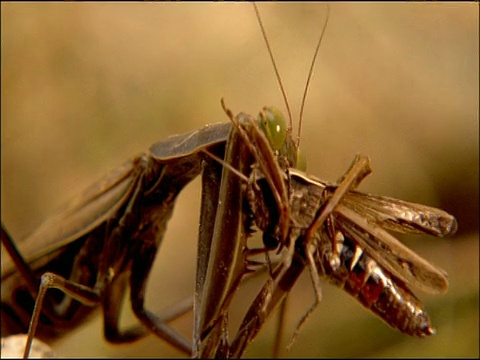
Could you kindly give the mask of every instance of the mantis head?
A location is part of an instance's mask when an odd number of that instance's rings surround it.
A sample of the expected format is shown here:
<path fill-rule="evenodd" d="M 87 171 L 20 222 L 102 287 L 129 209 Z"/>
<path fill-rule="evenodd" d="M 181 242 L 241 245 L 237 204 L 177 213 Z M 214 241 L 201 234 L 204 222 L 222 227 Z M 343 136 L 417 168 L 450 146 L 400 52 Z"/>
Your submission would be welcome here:
<path fill-rule="evenodd" d="M 271 106 L 269 107 L 263 107 L 257 119 L 259 126 L 266 136 L 275 155 L 285 159 L 288 167 L 292 167 L 304 171 L 306 170 L 306 159 L 304 155 L 300 150 L 291 137 L 291 129 L 287 128 L 285 117 L 278 108 Z"/>

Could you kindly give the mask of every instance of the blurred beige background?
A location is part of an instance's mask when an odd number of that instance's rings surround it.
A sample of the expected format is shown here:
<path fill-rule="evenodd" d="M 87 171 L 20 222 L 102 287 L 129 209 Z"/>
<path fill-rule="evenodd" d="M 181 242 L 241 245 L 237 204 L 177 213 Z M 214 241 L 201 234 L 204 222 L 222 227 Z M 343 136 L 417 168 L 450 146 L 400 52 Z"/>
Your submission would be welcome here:
<path fill-rule="evenodd" d="M 303 120 L 302 147 L 308 158 L 310 173 L 332 182 L 344 173 L 356 153 L 370 155 L 374 172 L 359 189 L 438 207 L 453 213 L 459 221 L 459 234 L 452 239 L 409 237 L 406 244 L 449 273 L 450 289 L 445 296 L 432 296 L 416 292 L 426 305 L 439 334 L 424 340 L 410 338 L 390 329 L 346 293 L 325 283 L 322 303 L 303 330 L 288 357 L 439 357 L 478 356 L 478 253 L 479 93 L 478 8 L 477 4 L 429 3 L 358 4 L 332 3 L 330 18 L 311 84 Z M 94 3 L 42 4 L 2 3 L 1 191 L 2 221 L 16 239 L 24 238 L 63 203 L 127 159 L 169 135 L 185 132 L 209 123 L 228 121 L 219 104 L 222 96 L 233 111 L 255 113 L 265 104 L 285 108 L 251 4 L 196 4 L 158 3 L 130 4 Z M 263 4 L 259 6 L 296 120 L 311 57 L 326 14 L 326 4 Z M 182 192 L 149 283 L 147 307 L 155 312 L 192 293 L 200 199 L 199 180 Z M 153 336 L 135 344 L 116 346 L 105 343 L 99 317 L 53 345 L 60 356 L 182 356 Z M 314 298 L 308 274 L 304 274 L 292 293 L 286 331 L 288 338 Z M 270 322 L 250 348 L 247 357 L 268 356 L 275 320 Z M 174 325 L 187 336 L 191 337 L 191 316 L 186 316 Z M 243 298 L 253 297 L 257 289 L 254 284 L 245 286 Z M 237 299 L 235 322 L 246 305 Z"/>

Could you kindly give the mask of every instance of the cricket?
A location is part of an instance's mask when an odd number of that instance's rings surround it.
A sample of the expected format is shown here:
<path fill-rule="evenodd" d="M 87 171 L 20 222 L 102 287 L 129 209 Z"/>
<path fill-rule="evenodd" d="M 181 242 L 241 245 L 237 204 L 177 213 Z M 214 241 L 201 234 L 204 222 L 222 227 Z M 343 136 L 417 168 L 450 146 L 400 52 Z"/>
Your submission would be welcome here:
<path fill-rule="evenodd" d="M 410 249 L 394 237 L 391 232 L 446 237 L 456 233 L 458 225 L 454 216 L 434 207 L 358 191 L 358 187 L 372 171 L 369 156 L 352 153 L 352 165 L 333 183 L 309 173 L 300 148 L 301 126 L 316 61 L 332 15 L 330 5 L 325 5 L 325 17 L 318 29 L 319 33 L 306 81 L 294 135 L 294 120 L 258 5 L 253 3 L 253 11 L 259 25 L 284 101 L 288 117 L 275 107 L 265 106 L 256 117 L 242 112 L 235 115 L 223 97 L 220 104 L 228 121 L 206 124 L 202 128 L 178 135 L 172 135 L 151 145 L 148 150 L 128 160 L 81 193 L 48 219 L 26 239 L 18 241 L 11 236 L 2 220 L 2 250 L 10 255 L 2 265 L 2 337 L 18 333 L 29 334 L 23 357 L 29 357 L 33 338 L 52 340 L 84 322 L 93 309 L 101 308 L 105 340 L 114 343 L 131 343 L 152 334 L 187 356 L 198 358 L 240 358 L 274 313 L 282 317 L 288 312 L 287 298 L 302 273 L 306 270 L 310 276 L 314 297 L 290 336 L 288 348 L 293 347 L 304 325 L 322 300 L 322 278 L 342 289 L 391 327 L 409 336 L 422 338 L 436 333 L 423 303 L 412 291 L 417 290 L 433 294 L 445 293 L 449 286 L 446 272 Z M 178 196 L 190 182 L 201 176 L 201 206 L 198 232 L 195 283 L 190 297 L 157 314 L 145 306 L 145 295 L 152 266 L 168 228 Z M 237 331 L 231 332 L 228 315 L 235 310 L 231 304 L 243 284 L 259 272 L 268 272 L 267 279 L 248 308 Z M 169 323 L 193 310 L 192 338 L 186 338 Z M 120 323 L 122 303 L 126 296 L 138 322 L 136 326 L 123 327 Z M 263 247 L 250 247 L 249 239 L 254 232 L 262 232 Z M 283 330 L 279 326 L 275 338 L 273 354 L 278 357 Z"/>

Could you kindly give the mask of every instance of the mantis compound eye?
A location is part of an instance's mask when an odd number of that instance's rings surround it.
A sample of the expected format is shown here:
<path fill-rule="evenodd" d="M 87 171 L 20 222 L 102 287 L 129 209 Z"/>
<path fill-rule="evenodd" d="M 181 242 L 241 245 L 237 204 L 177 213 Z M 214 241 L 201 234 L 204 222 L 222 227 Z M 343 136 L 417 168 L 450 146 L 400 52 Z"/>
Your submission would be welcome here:
<path fill-rule="evenodd" d="M 306 170 L 306 160 L 304 155 L 297 147 L 293 140 L 287 136 L 287 127 L 285 118 L 279 109 L 272 106 L 268 107 L 264 107 L 260 113 L 258 119 L 259 126 L 266 136 L 273 150 L 278 154 L 288 161 L 288 166 L 304 171 Z"/>
<path fill-rule="evenodd" d="M 277 108 L 273 107 L 264 107 L 260 113 L 258 119 L 259 125 L 262 130 L 265 134 L 273 150 L 276 151 L 280 150 L 284 145 L 286 137 L 287 129 L 285 119 L 281 112 Z"/>

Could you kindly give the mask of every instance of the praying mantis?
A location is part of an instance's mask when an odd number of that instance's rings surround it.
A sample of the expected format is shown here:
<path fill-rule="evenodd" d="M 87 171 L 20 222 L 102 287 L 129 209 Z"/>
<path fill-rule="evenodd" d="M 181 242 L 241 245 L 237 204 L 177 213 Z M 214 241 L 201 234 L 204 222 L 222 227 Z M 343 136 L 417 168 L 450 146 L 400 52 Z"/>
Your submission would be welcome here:
<path fill-rule="evenodd" d="M 130 160 L 93 186 L 26 240 L 24 249 L 29 263 L 34 264 L 37 260 L 44 263 L 51 257 L 55 260 L 57 256 L 66 259 L 70 256 L 50 254 L 80 241 L 72 253 L 75 257 L 71 275 L 51 273 L 49 264 L 43 270 L 39 270 L 41 265 L 35 265 L 34 271 L 43 271 L 42 281 L 50 287 L 58 288 L 90 307 L 101 303 L 104 310 L 105 334 L 113 342 L 129 342 L 145 335 L 139 328 L 133 328 L 124 333 L 118 327 L 119 304 L 117 298 L 124 292 L 123 273 L 130 279 L 132 303 L 137 316 L 148 329 L 155 325 L 157 334 L 171 342 L 177 347 L 188 353 L 189 349 L 187 343 L 162 328 L 160 323 L 144 307 L 143 290 L 158 243 L 162 240 L 165 224 L 170 216 L 177 193 L 194 177 L 200 173 L 200 159 L 197 153 L 204 148 L 216 147 L 218 141 L 222 142 L 221 146 L 225 146 L 226 126 L 212 126 L 176 139 L 169 143 L 161 142 L 152 146 L 149 154 L 141 155 Z M 55 309 L 43 308 L 43 292 L 38 292 L 36 308 L 49 313 L 48 317 L 53 321 L 58 316 Z M 21 259 L 22 255 L 18 256 L 6 231 L 2 236 L 11 256 Z M 69 304 L 62 302 L 61 318 L 69 319 L 62 313 L 79 312 Z M 40 314 L 37 310 L 30 325 L 30 334 L 35 334 L 37 318 Z M 34 295 L 38 279 L 32 279 L 28 286 Z M 11 274 L 12 265 L 6 264 L 4 283 Z M 184 142 L 188 148 L 171 151 L 167 146 L 180 147 Z M 26 270 L 31 266 L 22 264 L 17 259 L 16 266 Z M 138 248 L 135 238 L 141 241 Z M 25 279 L 33 277 L 25 273 Z M 28 344 L 24 355 L 28 355 Z M 168 154 L 162 154 L 166 147 Z M 193 140 L 197 135 L 201 140 Z M 11 309 L 15 306 L 13 299 Z"/>

